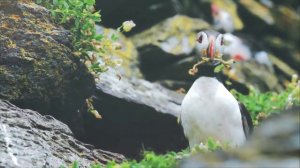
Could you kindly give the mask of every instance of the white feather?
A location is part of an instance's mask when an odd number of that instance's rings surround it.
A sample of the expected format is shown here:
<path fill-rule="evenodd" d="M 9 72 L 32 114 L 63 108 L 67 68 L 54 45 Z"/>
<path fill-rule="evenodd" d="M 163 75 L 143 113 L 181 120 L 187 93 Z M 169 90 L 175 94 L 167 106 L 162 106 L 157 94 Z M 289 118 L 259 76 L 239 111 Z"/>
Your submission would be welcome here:
<path fill-rule="evenodd" d="M 189 141 L 190 147 L 193 147 L 201 143 L 205 143 L 208 138 L 212 138 L 219 141 L 224 144 L 230 143 L 229 144 L 234 147 L 241 146 L 244 142 L 246 138 L 243 129 L 240 110 L 237 100 L 233 96 L 216 78 L 206 77 L 201 77 L 196 80 L 188 92 L 184 99 L 182 103 L 182 107 L 181 120 L 184 132 Z"/>

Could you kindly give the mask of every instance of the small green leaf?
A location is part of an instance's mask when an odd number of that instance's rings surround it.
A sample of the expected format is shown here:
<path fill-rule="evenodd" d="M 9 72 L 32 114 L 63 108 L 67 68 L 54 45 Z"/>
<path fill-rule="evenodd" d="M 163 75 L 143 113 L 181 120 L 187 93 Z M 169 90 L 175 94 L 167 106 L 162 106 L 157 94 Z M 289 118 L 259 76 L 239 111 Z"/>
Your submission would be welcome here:
<path fill-rule="evenodd" d="M 217 73 L 221 72 L 224 68 L 224 65 L 222 63 L 220 66 L 219 64 L 216 68 L 215 66 L 214 72 Z"/>
<path fill-rule="evenodd" d="M 117 41 L 119 38 L 116 34 L 112 34 L 111 37 L 112 42 L 113 41 Z"/>
<path fill-rule="evenodd" d="M 80 168 L 80 167 L 77 161 L 74 161 L 72 165 L 72 168 Z"/>
<path fill-rule="evenodd" d="M 227 80 L 224 82 L 228 85 L 233 85 L 231 84 L 233 83 L 228 80 Z"/>
<path fill-rule="evenodd" d="M 98 34 L 94 36 L 94 39 L 100 41 L 105 37 L 101 34 Z"/>

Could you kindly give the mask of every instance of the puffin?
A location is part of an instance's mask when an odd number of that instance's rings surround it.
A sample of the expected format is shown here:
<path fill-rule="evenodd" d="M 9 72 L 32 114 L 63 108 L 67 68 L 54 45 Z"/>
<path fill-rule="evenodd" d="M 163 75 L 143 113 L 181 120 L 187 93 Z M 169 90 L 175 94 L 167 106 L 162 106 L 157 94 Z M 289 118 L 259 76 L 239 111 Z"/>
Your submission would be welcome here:
<path fill-rule="evenodd" d="M 253 125 L 251 117 L 249 113 L 243 104 L 237 101 L 235 97 L 231 94 L 223 84 L 219 74 L 214 72 L 214 68 L 221 63 L 217 61 L 213 58 L 221 58 L 222 56 L 224 45 L 224 37 L 221 33 L 211 30 L 202 30 L 197 35 L 197 47 L 200 51 L 200 57 L 206 57 L 210 60 L 206 68 L 207 73 L 195 80 L 191 87 L 188 91 L 183 100 L 181 106 L 181 113 L 180 118 L 184 133 L 189 142 L 190 149 L 204 143 L 210 138 L 221 143 L 234 147 L 241 147 L 253 131 Z"/>
<path fill-rule="evenodd" d="M 218 30 L 222 30 L 229 33 L 234 32 L 235 29 L 233 19 L 229 12 L 226 11 L 221 9 L 216 5 L 215 4 L 211 4 L 211 8 L 213 20 L 214 24 L 213 23 L 214 28 Z"/>

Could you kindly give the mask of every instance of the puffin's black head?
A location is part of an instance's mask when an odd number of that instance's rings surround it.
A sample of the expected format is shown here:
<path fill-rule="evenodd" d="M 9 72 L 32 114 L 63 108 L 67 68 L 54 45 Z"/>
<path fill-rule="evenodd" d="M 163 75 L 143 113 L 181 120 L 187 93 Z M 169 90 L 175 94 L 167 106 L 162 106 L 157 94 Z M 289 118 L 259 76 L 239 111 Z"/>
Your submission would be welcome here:
<path fill-rule="evenodd" d="M 197 35 L 197 44 L 196 46 L 200 52 L 200 56 L 203 57 L 207 57 L 211 59 L 212 62 L 214 58 L 221 58 L 223 54 L 224 41 L 224 37 L 223 34 L 220 33 L 212 30 L 206 30 L 199 32 Z"/>

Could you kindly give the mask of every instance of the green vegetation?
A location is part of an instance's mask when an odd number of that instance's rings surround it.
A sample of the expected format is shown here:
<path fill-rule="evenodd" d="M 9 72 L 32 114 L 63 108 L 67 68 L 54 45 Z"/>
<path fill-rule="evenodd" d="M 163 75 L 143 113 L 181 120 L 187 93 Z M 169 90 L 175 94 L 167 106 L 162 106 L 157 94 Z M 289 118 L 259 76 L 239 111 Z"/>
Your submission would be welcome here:
<path fill-rule="evenodd" d="M 102 57 L 104 52 L 99 43 L 103 38 L 102 34 L 96 35 L 95 24 L 96 23 L 101 21 L 101 16 L 99 12 L 95 12 L 93 5 L 95 4 L 95 0 L 52 0 L 54 1 L 48 0 L 44 1 L 40 0 L 37 0 L 37 3 L 41 3 L 49 9 L 55 21 L 70 30 L 75 55 L 79 56 L 84 63 L 89 64 L 89 69 L 93 72 L 97 73 L 102 72 L 106 70 L 105 64 L 100 64 L 97 59 L 97 57 Z"/>
<path fill-rule="evenodd" d="M 102 34 L 96 34 L 95 24 L 101 22 L 101 16 L 99 11 L 95 11 L 94 7 L 95 3 L 95 0 L 36 0 L 37 3 L 42 5 L 46 7 L 50 10 L 54 20 L 59 24 L 70 30 L 71 34 L 72 41 L 74 54 L 80 58 L 82 62 L 86 64 L 89 69 L 91 73 L 95 74 L 96 78 L 102 72 L 108 70 L 108 67 L 113 67 L 120 63 L 111 59 L 111 57 L 118 48 L 114 43 L 118 40 L 118 35 L 116 34 L 111 35 L 111 37 L 106 37 Z M 126 21 L 117 30 L 117 32 L 125 31 L 126 32 L 130 31 L 135 25 L 132 21 Z"/>
<path fill-rule="evenodd" d="M 117 34 L 113 34 L 108 38 L 101 34 L 97 34 L 96 31 L 95 25 L 101 21 L 101 16 L 99 11 L 95 11 L 94 7 L 95 3 L 95 0 L 36 0 L 37 3 L 42 5 L 49 9 L 53 18 L 55 22 L 62 25 L 66 28 L 70 30 L 74 56 L 78 56 L 83 63 L 86 64 L 92 74 L 94 74 L 95 78 L 98 78 L 99 74 L 108 70 L 108 67 L 113 67 L 120 63 L 118 60 L 114 60 L 110 57 L 115 54 L 113 53 L 120 48 L 117 42 L 118 38 Z M 118 34 L 119 33 L 123 31 L 127 32 L 131 30 L 135 25 L 132 21 L 125 21 L 117 30 Z M 94 115 L 97 119 L 101 119 L 101 115 L 94 108 L 92 104 L 92 100 L 90 97 L 86 102 L 88 107 L 88 111 Z"/>
<path fill-rule="evenodd" d="M 170 168 L 175 167 L 178 163 L 179 160 L 178 157 L 180 154 L 173 152 L 168 153 L 164 155 L 156 155 L 155 153 L 151 152 L 145 152 L 144 154 L 144 158 L 139 162 L 138 162 L 134 160 L 130 161 L 126 161 L 124 162 L 119 164 L 112 161 L 108 163 L 104 166 L 102 166 L 99 164 L 93 164 L 89 167 L 92 168 Z M 76 161 L 71 165 L 70 164 L 69 168 L 80 168 L 80 164 Z M 67 168 L 63 166 L 62 166 L 59 168 Z"/>
<path fill-rule="evenodd" d="M 206 144 L 202 145 L 202 144 L 192 149 L 187 149 L 180 152 L 169 152 L 163 155 L 157 154 L 153 152 L 148 151 L 144 152 L 143 159 L 140 161 L 132 160 L 123 162 L 119 164 L 112 161 L 108 163 L 104 166 L 102 166 L 99 164 L 93 164 L 89 167 L 92 168 L 169 168 L 176 167 L 176 166 L 180 161 L 182 159 L 189 156 L 199 153 L 215 151 L 215 150 L 227 148 L 228 147 L 224 146 L 210 138 L 206 143 Z M 80 164 L 76 161 L 71 165 L 68 167 L 72 168 L 79 168 Z M 63 166 L 61 166 L 61 168 L 66 168 Z"/>
<path fill-rule="evenodd" d="M 140 162 L 134 161 L 136 160 L 130 161 L 126 161 L 120 164 L 117 164 L 113 162 L 108 163 L 105 167 L 108 168 L 150 168 L 169 168 L 174 167 L 177 165 L 178 161 L 178 159 L 176 159 L 177 155 L 175 152 L 171 152 L 164 155 L 156 155 L 155 153 L 151 152 L 145 152 L 144 157 Z"/>
<path fill-rule="evenodd" d="M 144 152 L 144 154 L 143 159 L 139 162 L 138 162 L 134 160 L 130 161 L 126 161 L 120 164 L 114 163 L 116 162 L 111 162 L 106 165 L 105 168 L 170 168 L 175 167 L 179 163 L 182 158 L 190 156 L 198 153 L 209 152 L 214 151 L 218 149 L 223 149 L 228 147 L 222 145 L 218 142 L 214 141 L 213 139 L 209 138 L 206 144 L 202 145 L 202 144 L 192 149 L 187 149 L 177 153 L 175 152 L 170 152 L 163 155 L 158 155 L 153 152 Z"/>
<path fill-rule="evenodd" d="M 246 107 L 250 113 L 254 123 L 256 125 L 263 119 L 270 115 L 270 114 L 280 112 L 280 111 L 293 105 L 300 105 L 300 90 L 299 85 L 297 80 L 298 76 L 294 76 L 291 82 L 287 85 L 286 89 L 282 91 L 279 93 L 270 91 L 268 92 L 262 93 L 255 89 L 256 88 L 251 87 L 249 95 L 244 95 L 234 90 L 231 91 L 239 101 L 243 103 Z"/>

